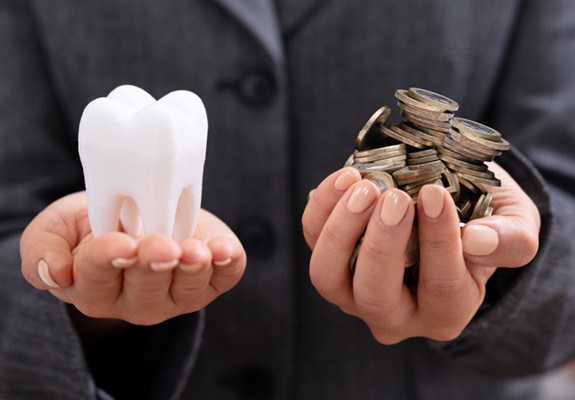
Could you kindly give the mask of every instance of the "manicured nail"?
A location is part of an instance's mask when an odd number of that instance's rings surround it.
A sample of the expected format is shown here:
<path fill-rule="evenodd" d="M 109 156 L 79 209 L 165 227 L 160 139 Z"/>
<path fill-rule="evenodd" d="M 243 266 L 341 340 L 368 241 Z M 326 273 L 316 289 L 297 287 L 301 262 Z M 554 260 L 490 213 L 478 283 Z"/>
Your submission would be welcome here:
<path fill-rule="evenodd" d="M 485 256 L 491 254 L 497 248 L 499 241 L 497 232 L 491 228 L 483 225 L 469 225 L 464 228 L 462 239 L 462 244 L 464 253 L 476 256 Z"/>
<path fill-rule="evenodd" d="M 165 262 L 151 262 L 150 265 L 151 269 L 158 272 L 169 270 L 170 270 L 176 267 L 179 263 L 179 259 L 169 261 Z"/>
<path fill-rule="evenodd" d="M 435 219 L 442 213 L 444 206 L 444 198 L 443 191 L 441 186 L 435 185 L 428 185 L 422 188 L 424 198 L 422 202 L 423 211 L 427 217 Z"/>
<path fill-rule="evenodd" d="M 354 213 L 361 213 L 368 209 L 378 197 L 379 193 L 373 184 L 368 182 L 360 183 L 354 190 L 347 203 L 348 210 Z"/>
<path fill-rule="evenodd" d="M 390 190 L 385 193 L 385 196 L 380 213 L 380 217 L 385 225 L 392 227 L 400 223 L 407 211 L 409 204 L 411 201 L 410 197 L 405 193 L 398 190 Z"/>
<path fill-rule="evenodd" d="M 213 263 L 215 266 L 222 267 L 231 264 L 232 260 L 232 258 L 229 258 L 224 260 L 218 261 L 213 261 Z"/>
<path fill-rule="evenodd" d="M 44 283 L 48 286 L 54 289 L 57 289 L 61 287 L 55 282 L 50 273 L 48 264 L 44 260 L 40 260 L 37 267 L 38 269 L 38 274 L 43 283 Z"/>
<path fill-rule="evenodd" d="M 334 183 L 335 189 L 339 191 L 344 191 L 348 189 L 352 184 L 358 180 L 357 176 L 352 168 L 347 168 L 349 169 L 344 169 L 336 179 Z"/>
<path fill-rule="evenodd" d="M 200 263 L 190 264 L 180 263 L 180 269 L 187 272 L 196 272 L 202 269 L 202 268 L 204 264 Z"/>
<path fill-rule="evenodd" d="M 316 189 L 313 189 L 309 191 L 308 196 L 308 201 L 310 200 L 315 192 Z"/>
<path fill-rule="evenodd" d="M 129 258 L 125 258 L 119 257 L 112 260 L 111 263 L 114 267 L 121 269 L 127 268 L 132 266 L 135 265 L 138 259 L 137 257 Z"/>

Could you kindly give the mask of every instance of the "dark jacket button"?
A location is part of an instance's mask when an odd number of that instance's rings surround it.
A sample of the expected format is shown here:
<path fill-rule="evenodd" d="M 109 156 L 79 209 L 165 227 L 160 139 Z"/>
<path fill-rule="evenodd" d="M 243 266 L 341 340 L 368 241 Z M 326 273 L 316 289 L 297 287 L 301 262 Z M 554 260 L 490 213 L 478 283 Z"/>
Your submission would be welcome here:
<path fill-rule="evenodd" d="M 248 104 L 255 106 L 263 106 L 271 104 L 276 97 L 277 89 L 277 82 L 272 72 L 266 69 L 257 68 L 246 71 L 243 76 L 239 79 L 237 88 L 242 100 Z"/>

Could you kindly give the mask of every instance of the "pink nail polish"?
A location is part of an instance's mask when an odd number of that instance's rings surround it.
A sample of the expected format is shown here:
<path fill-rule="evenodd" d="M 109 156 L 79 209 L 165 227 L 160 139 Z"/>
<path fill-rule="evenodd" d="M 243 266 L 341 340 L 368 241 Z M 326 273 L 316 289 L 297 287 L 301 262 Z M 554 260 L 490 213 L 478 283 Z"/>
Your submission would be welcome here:
<path fill-rule="evenodd" d="M 497 232 L 493 229 L 487 226 L 481 225 L 467 225 L 463 232 L 462 240 L 463 252 L 470 255 L 479 256 L 485 256 L 494 252 L 498 245 L 499 241 Z"/>
<path fill-rule="evenodd" d="M 180 269 L 187 272 L 197 272 L 202 269 L 204 265 L 202 263 L 188 264 L 180 263 Z"/>
<path fill-rule="evenodd" d="M 52 277 L 49 268 L 48 264 L 43 259 L 38 262 L 37 268 L 38 270 L 38 274 L 43 283 L 44 283 L 51 288 L 55 289 L 59 289 L 60 287 L 55 281 Z"/>
<path fill-rule="evenodd" d="M 380 217 L 384 224 L 391 227 L 398 225 L 406 214 L 409 204 L 411 200 L 408 195 L 397 190 L 390 190 L 385 193 L 385 196 L 380 213 Z"/>
<path fill-rule="evenodd" d="M 218 261 L 213 261 L 213 263 L 215 266 L 222 267 L 231 264 L 232 260 L 232 258 L 229 258 L 224 260 Z"/>
<path fill-rule="evenodd" d="M 347 169 L 343 171 L 342 171 L 335 181 L 334 184 L 335 189 L 339 191 L 344 191 L 348 189 L 352 184 L 358 180 L 356 175 L 355 175 L 351 169 Z"/>
<path fill-rule="evenodd" d="M 151 262 L 149 267 L 155 271 L 159 272 L 173 269 L 174 268 L 179 264 L 179 260 L 175 258 L 175 260 L 164 262 Z"/>
<path fill-rule="evenodd" d="M 440 216 L 443 210 L 444 206 L 444 198 L 443 191 L 441 187 L 437 185 L 429 185 L 422 188 L 423 194 L 423 199 L 422 204 L 423 210 L 426 216 L 434 219 Z"/>
<path fill-rule="evenodd" d="M 367 183 L 361 183 L 356 186 L 347 203 L 348 210 L 354 213 L 361 213 L 367 210 L 373 203 L 377 198 L 379 194 L 374 185 L 366 182 Z"/>
<path fill-rule="evenodd" d="M 114 267 L 121 269 L 127 268 L 132 266 L 135 265 L 138 259 L 137 257 L 127 258 L 118 257 L 118 258 L 112 260 L 111 263 Z"/>

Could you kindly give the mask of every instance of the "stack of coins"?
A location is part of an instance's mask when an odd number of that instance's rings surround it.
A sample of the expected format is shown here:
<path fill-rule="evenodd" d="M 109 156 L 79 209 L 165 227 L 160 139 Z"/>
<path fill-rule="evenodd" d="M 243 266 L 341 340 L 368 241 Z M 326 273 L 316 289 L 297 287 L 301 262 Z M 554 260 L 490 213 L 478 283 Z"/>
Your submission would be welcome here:
<path fill-rule="evenodd" d="M 453 197 L 462 226 L 471 220 L 492 215 L 493 209 L 490 205 L 493 194 L 487 191 L 489 186 L 499 186 L 500 182 L 485 164 L 511 147 L 496 130 L 471 120 L 455 117 L 455 113 L 459 108 L 458 103 L 448 97 L 420 88 L 398 89 L 395 94 L 402 119 L 398 124 L 387 124 L 392 109 L 384 105 L 372 115 L 360 131 L 355 141 L 355 150 L 344 165 L 356 168 L 364 178 L 374 182 L 382 192 L 393 187 L 406 191 L 416 202 L 420 189 L 426 184 L 436 184 L 445 187 Z M 414 267 L 418 262 L 417 227 L 415 223 L 405 256 L 405 267 Z M 360 238 L 350 260 L 350 269 L 354 270 L 363 238 Z"/>

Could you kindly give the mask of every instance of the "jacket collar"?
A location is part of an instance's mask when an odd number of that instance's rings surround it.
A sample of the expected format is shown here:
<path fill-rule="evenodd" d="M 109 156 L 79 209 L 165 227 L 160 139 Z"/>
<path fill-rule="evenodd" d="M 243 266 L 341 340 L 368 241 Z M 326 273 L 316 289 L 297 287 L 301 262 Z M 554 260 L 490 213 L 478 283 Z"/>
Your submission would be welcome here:
<path fill-rule="evenodd" d="M 280 66 L 284 64 L 283 45 L 280 24 L 277 14 L 274 0 L 212 0 L 217 4 L 238 20 L 263 46 L 277 65 Z"/>

